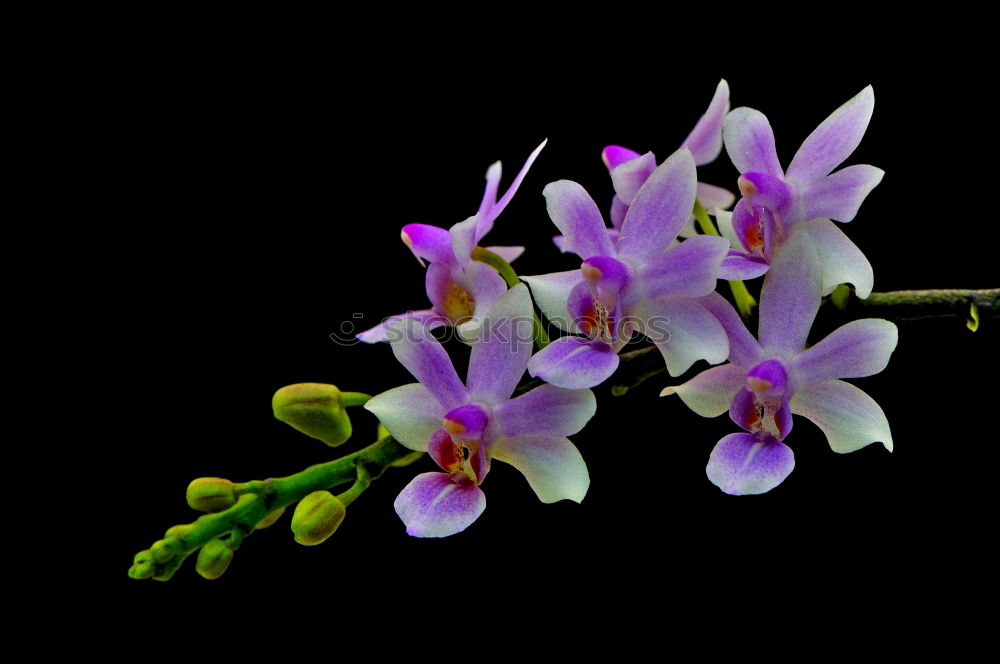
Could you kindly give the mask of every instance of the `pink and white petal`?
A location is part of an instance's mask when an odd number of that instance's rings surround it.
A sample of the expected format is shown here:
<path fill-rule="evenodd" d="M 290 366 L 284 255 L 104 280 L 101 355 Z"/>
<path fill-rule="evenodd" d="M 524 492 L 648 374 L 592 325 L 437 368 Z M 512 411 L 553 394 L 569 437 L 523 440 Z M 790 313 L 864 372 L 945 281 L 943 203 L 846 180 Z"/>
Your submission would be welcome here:
<path fill-rule="evenodd" d="M 776 251 L 762 286 L 760 299 L 758 340 L 765 351 L 800 352 L 804 347 L 810 329 L 820 305 L 822 277 L 816 252 L 806 235 L 793 233 Z"/>
<path fill-rule="evenodd" d="M 408 224 L 401 229 L 401 239 L 404 243 L 414 254 L 423 265 L 423 258 L 432 262 L 453 260 L 453 254 L 450 234 L 448 230 L 425 224 Z"/>
<path fill-rule="evenodd" d="M 790 447 L 775 440 L 760 440 L 752 434 L 744 433 L 735 433 L 725 437 L 717 443 L 711 454 L 706 470 L 709 480 L 724 492 L 731 495 L 752 495 L 765 493 L 779 485 L 790 473 L 794 467 L 794 456 Z"/>
<path fill-rule="evenodd" d="M 459 378 L 447 353 L 439 341 L 420 323 L 411 319 L 405 319 L 392 326 L 389 330 L 389 342 L 396 358 L 415 378 L 435 396 L 440 405 L 449 410 L 467 402 L 469 393 Z"/>
<path fill-rule="evenodd" d="M 665 387 L 659 396 L 677 394 L 686 405 L 696 413 L 704 417 L 716 417 L 728 411 L 734 395 L 745 386 L 746 370 L 730 363 L 709 368 L 681 385 Z"/>
<path fill-rule="evenodd" d="M 873 87 L 869 85 L 825 119 L 803 142 L 790 163 L 788 170 L 788 179 L 801 183 L 811 182 L 829 173 L 847 158 L 859 145 L 871 119 L 874 106 L 874 98 Z"/>
<path fill-rule="evenodd" d="M 590 484 L 589 473 L 581 454 L 572 442 L 562 437 L 525 437 L 500 438 L 491 445 L 490 450 L 492 457 L 512 465 L 524 475 L 542 503 L 551 503 L 566 499 L 579 503 L 584 499 Z"/>
<path fill-rule="evenodd" d="M 577 254 L 585 259 L 595 255 L 609 256 L 614 254 L 614 247 L 607 233 L 607 227 L 595 202 L 582 186 L 569 180 L 560 180 L 547 185 L 543 191 L 549 216 L 553 222 L 565 237 L 569 239 Z"/>
<path fill-rule="evenodd" d="M 448 320 L 433 309 L 413 311 L 390 317 L 372 328 L 356 335 L 359 340 L 366 343 L 377 343 L 389 340 L 388 329 L 405 318 L 413 319 L 422 324 L 429 330 L 448 324 Z"/>
<path fill-rule="evenodd" d="M 862 299 L 866 299 L 872 291 L 874 278 L 871 264 L 858 247 L 829 219 L 815 219 L 796 224 L 793 231 L 807 234 L 818 257 L 822 274 L 822 295 L 828 295 L 840 283 L 849 283 L 853 285 L 857 296 Z"/>
<path fill-rule="evenodd" d="M 889 424 L 882 409 L 868 394 L 850 384 L 837 379 L 799 388 L 790 401 L 792 413 L 806 417 L 823 431 L 833 451 L 840 453 L 852 452 L 874 442 L 882 442 L 887 450 L 892 451 L 893 446 Z"/>
<path fill-rule="evenodd" d="M 696 299 L 680 297 L 666 296 L 647 301 L 634 308 L 629 314 L 636 319 L 636 329 L 648 337 L 660 351 L 664 358 L 670 376 L 677 376 L 685 372 L 698 360 L 703 359 L 712 364 L 724 362 L 729 354 L 729 344 L 725 330 L 715 316 Z"/>
<path fill-rule="evenodd" d="M 721 235 L 729 241 L 732 249 L 737 250 L 741 250 L 745 248 L 741 240 L 738 236 L 734 228 L 733 221 L 733 212 L 731 211 L 717 209 L 714 213 L 716 224 Z"/>
<path fill-rule="evenodd" d="M 647 297 L 654 298 L 664 295 L 670 295 L 688 297 L 700 297 L 708 294 L 715 290 L 721 264 L 729 249 L 729 243 L 725 238 L 705 235 L 699 235 L 687 239 L 664 253 L 654 257 L 642 264 L 638 271 L 638 276 Z"/>
<path fill-rule="evenodd" d="M 682 145 L 690 150 L 698 166 L 707 164 L 715 160 L 721 152 L 722 146 L 722 122 L 730 108 L 728 83 L 722 78 L 717 86 L 716 90 L 707 110 L 699 119 L 695 126 Z"/>
<path fill-rule="evenodd" d="M 519 284 L 499 298 L 483 317 L 478 340 L 472 347 L 466 384 L 473 398 L 493 403 L 508 399 L 523 375 L 533 347 L 532 305 L 527 285 Z"/>
<path fill-rule="evenodd" d="M 365 409 L 373 413 L 394 438 L 407 448 L 417 451 L 426 451 L 430 436 L 440 427 L 446 410 L 426 388 L 418 382 L 397 387 L 375 396 L 364 405 Z"/>
<path fill-rule="evenodd" d="M 723 122 L 723 135 L 725 146 L 732 162 L 740 173 L 753 172 L 765 173 L 780 178 L 784 176 L 776 153 L 774 135 L 767 118 L 757 110 L 745 107 L 739 107 L 726 115 Z"/>
<path fill-rule="evenodd" d="M 655 156 L 652 152 L 648 152 L 635 159 L 622 163 L 611 169 L 610 173 L 614 189 L 619 200 L 626 205 L 631 205 L 638 191 L 657 167 Z"/>
<path fill-rule="evenodd" d="M 477 242 L 476 235 L 476 227 L 479 221 L 476 216 L 472 216 L 461 222 L 455 224 L 449 230 L 452 246 L 453 253 L 457 262 L 461 269 L 466 269 L 471 261 L 471 257 L 472 251 Z"/>
<path fill-rule="evenodd" d="M 741 281 L 754 279 L 764 274 L 769 270 L 770 266 L 764 258 L 749 255 L 742 252 L 730 250 L 722 263 L 719 271 L 718 278 L 728 280 L 737 280 Z"/>
<path fill-rule="evenodd" d="M 456 275 L 456 282 L 469 293 L 474 302 L 474 315 L 481 318 L 508 290 L 506 282 L 491 266 L 475 261 L 470 264 L 467 270 Z"/>
<path fill-rule="evenodd" d="M 571 291 L 579 284 L 585 281 L 579 268 L 569 271 L 533 276 L 522 276 L 521 279 L 529 285 L 535 304 L 552 324 L 564 331 L 577 333 L 581 332 L 575 324 L 567 309 L 567 302 Z"/>
<path fill-rule="evenodd" d="M 493 208 L 481 215 L 477 215 L 479 222 L 476 229 L 475 242 L 478 243 L 492 228 L 494 221 L 510 202 L 536 159 L 547 143 L 547 139 L 544 139 L 529 156 L 511 184 Z"/>
<path fill-rule="evenodd" d="M 763 351 L 757 341 L 749 331 L 737 312 L 727 300 L 717 293 L 713 293 L 697 301 L 710 311 L 723 327 L 729 340 L 729 361 L 748 370 L 763 359 Z"/>
<path fill-rule="evenodd" d="M 541 379 L 550 384 L 567 389 L 586 389 L 598 385 L 611 376 L 617 368 L 619 363 L 618 356 L 612 348 L 602 341 L 575 336 L 565 336 L 555 340 L 543 349 L 530 358 L 527 367 L 530 375 Z"/>
<path fill-rule="evenodd" d="M 612 198 L 612 202 L 610 210 L 610 219 L 614 229 L 620 229 L 623 222 L 628 211 L 628 207 L 617 195 Z"/>
<path fill-rule="evenodd" d="M 625 162 L 640 158 L 640 154 L 630 149 L 614 145 L 609 145 L 602 150 L 602 160 L 608 169 L 610 170 Z"/>
<path fill-rule="evenodd" d="M 490 246 L 485 248 L 501 257 L 504 260 L 509 263 L 513 262 L 524 253 L 526 247 L 520 246 Z"/>
<path fill-rule="evenodd" d="M 501 161 L 497 161 L 489 166 L 486 175 L 486 184 L 483 197 L 479 208 L 477 212 L 477 217 L 483 217 L 496 205 L 499 183 L 502 176 L 502 165 Z"/>
<path fill-rule="evenodd" d="M 456 478 L 445 473 L 427 472 L 416 476 L 400 493 L 394 501 L 395 511 L 406 526 L 407 534 L 416 537 L 445 537 L 463 531 L 477 519 L 485 509 L 486 503 L 485 495 L 475 483 L 461 481 L 461 475 Z"/>
<path fill-rule="evenodd" d="M 561 437 L 573 435 L 581 430 L 596 412 L 596 400 L 591 390 L 568 390 L 545 384 L 511 400 L 498 405 L 494 410 L 494 415 L 500 434 L 506 437 L 528 436 Z"/>
<path fill-rule="evenodd" d="M 838 378 L 864 377 L 880 373 L 886 367 L 898 341 L 898 329 L 893 323 L 882 319 L 860 319 L 841 326 L 821 341 L 795 357 L 791 363 L 801 384 L 806 385 Z"/>
<path fill-rule="evenodd" d="M 654 170 L 632 201 L 621 228 L 617 244 L 617 253 L 643 259 L 649 259 L 663 252 L 677 236 L 691 216 L 696 193 L 696 168 L 690 152 L 685 148 L 681 148 Z"/>
<path fill-rule="evenodd" d="M 736 199 L 736 195 L 724 188 L 698 181 L 696 191 L 699 202 L 709 211 L 718 210 L 725 210 L 732 206 Z"/>
<path fill-rule="evenodd" d="M 561 253 L 575 253 L 572 245 L 566 237 L 562 235 L 558 235 L 553 237 L 553 242 L 557 247 Z"/>
<path fill-rule="evenodd" d="M 829 218 L 844 223 L 852 221 L 866 197 L 881 181 L 884 174 L 884 170 L 868 165 L 853 165 L 809 184 L 799 191 L 799 219 Z"/>

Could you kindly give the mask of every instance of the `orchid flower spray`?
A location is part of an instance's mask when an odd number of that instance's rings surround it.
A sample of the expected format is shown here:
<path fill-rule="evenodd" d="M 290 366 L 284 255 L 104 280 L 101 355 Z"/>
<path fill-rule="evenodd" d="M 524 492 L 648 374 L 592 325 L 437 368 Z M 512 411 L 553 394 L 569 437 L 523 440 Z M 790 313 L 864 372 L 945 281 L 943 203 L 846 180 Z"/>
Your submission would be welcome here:
<path fill-rule="evenodd" d="M 581 502 L 589 486 L 589 475 L 583 457 L 567 437 L 581 430 L 596 411 L 596 400 L 591 390 L 567 390 L 545 384 L 511 400 L 512 393 L 522 377 L 532 349 L 532 306 L 527 287 L 521 284 L 504 294 L 484 317 L 484 324 L 472 347 L 467 379 L 463 385 L 442 345 L 416 319 L 403 320 L 389 328 L 389 342 L 396 357 L 420 382 L 395 388 L 371 399 L 366 405 L 400 443 L 413 450 L 428 453 L 444 472 L 427 472 L 415 477 L 398 496 L 394 506 L 411 536 L 440 537 L 460 532 L 476 520 L 485 508 L 485 496 L 480 487 L 489 472 L 492 458 L 509 463 L 522 472 L 541 501 L 549 503 L 565 499 Z"/>
<path fill-rule="evenodd" d="M 579 270 L 526 277 L 540 309 L 557 327 L 586 336 L 564 335 L 533 356 L 527 366 L 531 375 L 568 390 L 592 387 L 606 380 L 618 367 L 618 353 L 635 331 L 646 335 L 661 350 L 671 375 L 679 375 L 700 358 L 716 364 L 725 360 L 729 346 L 722 326 L 697 299 L 713 291 L 722 261 L 730 245 L 723 237 L 697 236 L 671 246 L 690 216 L 696 194 L 696 165 L 691 152 L 683 147 L 652 172 L 633 197 L 616 238 L 609 234 L 596 203 L 578 183 L 564 180 L 549 184 L 543 192 L 550 217 L 583 262 Z"/>
<path fill-rule="evenodd" d="M 724 213 L 716 215 L 723 235 L 732 239 L 733 248 L 723 265 L 722 277 L 726 279 L 750 279 L 765 273 L 783 242 L 794 233 L 803 233 L 817 254 L 822 278 L 822 294 L 829 294 L 839 283 L 852 283 L 859 298 L 865 299 L 872 290 L 873 273 L 870 263 L 861 252 L 831 220 L 846 223 L 854 218 L 861 204 L 885 174 L 881 169 L 868 165 L 853 165 L 832 173 L 858 146 L 868 126 L 874 107 L 874 91 L 868 86 L 824 120 L 803 142 L 785 172 L 778 161 L 773 131 L 766 117 L 759 111 L 744 107 L 733 110 L 723 120 L 723 138 L 730 158 L 740 173 L 738 184 L 742 197 L 730 216 Z"/>
<path fill-rule="evenodd" d="M 806 236 L 794 235 L 778 255 L 762 286 L 758 339 L 754 339 L 730 304 L 715 293 L 704 301 L 726 329 L 730 343 L 729 363 L 704 371 L 680 386 L 664 388 L 662 395 L 677 394 L 697 414 L 711 418 L 728 411 L 732 420 L 747 432 L 725 436 L 714 448 L 707 467 L 708 478 L 724 492 L 735 495 L 764 493 L 781 483 L 794 468 L 793 450 L 782 442 L 792 429 L 793 413 L 809 419 L 823 431 L 833 451 L 843 454 L 879 441 L 891 452 L 893 444 L 888 422 L 880 406 L 868 394 L 840 379 L 869 376 L 883 371 L 897 343 L 897 327 L 882 319 L 862 319 L 844 325 L 813 346 L 805 348 L 807 336 L 819 308 L 821 275 L 816 253 Z"/>
<path fill-rule="evenodd" d="M 386 341 L 388 328 L 404 318 L 416 320 L 431 329 L 445 325 L 455 326 L 463 338 L 471 338 L 483 315 L 507 289 L 507 285 L 494 269 L 472 260 L 472 251 L 492 228 L 495 221 L 511 200 L 547 141 L 543 141 L 531 154 L 505 193 L 497 199 L 502 170 L 499 160 L 490 166 L 486 175 L 486 186 L 480 206 L 476 214 L 448 229 L 417 223 L 404 226 L 400 237 L 423 266 L 425 260 L 431 262 L 426 273 L 425 285 L 431 308 L 393 316 L 376 326 L 357 335 L 359 340 L 370 343 Z M 522 254 L 525 247 L 494 247 L 486 247 L 509 263 Z"/>
<path fill-rule="evenodd" d="M 838 167 L 855 151 L 869 125 L 875 99 L 870 85 L 830 115 L 806 138 L 785 170 L 778 160 L 772 128 L 762 112 L 743 107 L 730 111 L 729 84 L 721 80 L 707 109 L 678 149 L 658 165 L 655 155 L 610 145 L 601 153 L 614 187 L 609 224 L 586 187 L 563 178 L 534 193 L 535 216 L 545 210 L 560 234 L 555 242 L 571 262 L 522 277 L 510 266 L 524 248 L 480 245 L 519 189 L 546 142 L 535 148 L 501 196 L 501 162 L 488 167 L 484 194 L 475 214 L 449 228 L 414 223 L 402 227 L 401 238 L 420 264 L 430 307 L 391 317 L 356 337 L 377 346 L 364 351 L 397 360 L 416 381 L 357 393 L 326 383 L 300 382 L 277 389 L 270 404 L 275 418 L 330 449 L 343 447 L 364 427 L 347 413 L 363 409 L 375 440 L 292 474 L 240 482 L 201 476 L 187 485 L 187 504 L 205 515 L 170 528 L 132 560 L 130 577 L 165 581 L 193 554 L 197 573 L 207 579 L 220 578 L 247 537 L 275 523 L 288 507 L 295 542 L 314 547 L 331 537 L 372 482 L 417 462 L 427 466 L 400 479 L 393 507 L 407 534 L 419 538 L 447 537 L 467 530 L 486 510 L 485 482 L 495 460 L 516 467 L 541 502 L 582 501 L 591 488 L 591 470 L 605 493 L 617 479 L 630 510 L 649 506 L 648 524 L 661 518 L 660 484 L 649 481 L 685 472 L 659 444 L 676 445 L 689 438 L 686 409 L 674 400 L 658 402 L 645 388 L 654 375 L 678 377 L 703 359 L 707 364 L 662 390 L 704 418 L 728 414 L 734 425 L 709 453 L 701 491 L 741 495 L 768 493 L 794 470 L 796 456 L 788 442 L 795 422 L 805 418 L 820 428 L 833 452 L 848 453 L 880 441 L 891 453 L 894 441 L 886 415 L 873 398 L 847 381 L 883 372 L 898 343 L 896 320 L 958 318 L 960 335 L 1000 316 L 1000 289 L 938 289 L 872 293 L 873 271 L 866 257 L 836 224 L 850 222 L 884 173 L 871 165 Z M 606 429 L 585 434 L 609 448 L 588 465 L 570 437 L 584 430 L 598 410 L 594 388 L 616 374 L 609 391 L 619 406 L 605 410 Z M 934 348 L 918 348 L 934 378 L 921 368 L 907 403 L 937 399 L 952 382 L 937 375 L 949 344 L 934 337 Z M 738 171 L 739 201 L 728 191 L 698 181 L 698 167 L 717 159 L 724 147 Z M 947 437 L 970 410 L 934 407 L 937 413 L 920 418 L 920 424 L 945 420 Z M 744 281 L 761 277 L 756 337 L 746 327 L 757 303 Z M 808 344 L 817 318 L 823 330 L 861 310 L 863 316 Z M 468 360 L 459 368 L 440 339 L 445 330 L 461 340 L 447 347 Z M 914 431 L 897 424 L 896 435 L 914 451 Z M 384 375 L 362 359 L 364 379 L 378 382 Z M 390 256 L 361 264 L 359 275 L 390 262 Z M 730 300 L 716 291 L 719 279 L 729 280 Z M 550 236 L 544 224 L 532 231 L 545 244 Z M 635 501 L 637 484 L 656 498 Z M 543 321 L 562 333 L 551 342 Z M 445 560 L 447 569 L 463 562 L 462 557 Z M 391 289 L 400 284 L 393 264 Z M 371 281 L 351 278 L 346 288 Z M 597 137 L 588 152 L 608 142 Z M 203 409 L 229 417 L 222 407 Z"/>

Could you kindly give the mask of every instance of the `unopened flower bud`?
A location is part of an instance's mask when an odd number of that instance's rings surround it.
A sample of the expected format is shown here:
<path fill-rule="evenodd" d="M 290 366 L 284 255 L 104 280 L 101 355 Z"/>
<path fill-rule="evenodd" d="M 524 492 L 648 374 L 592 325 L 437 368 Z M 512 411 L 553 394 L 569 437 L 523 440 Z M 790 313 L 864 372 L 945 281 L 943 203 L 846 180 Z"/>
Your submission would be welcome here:
<path fill-rule="evenodd" d="M 130 578 L 139 580 L 151 578 L 155 570 L 155 564 L 149 550 L 144 550 L 135 555 L 133 563 L 128 573 Z"/>
<path fill-rule="evenodd" d="M 270 513 L 263 518 L 257 525 L 255 529 L 258 530 L 266 528 L 272 525 L 281 517 L 285 510 L 285 508 L 283 507 Z"/>
<path fill-rule="evenodd" d="M 179 524 L 168 528 L 164 535 L 164 539 L 169 539 L 182 538 L 188 530 L 189 526 L 185 524 Z"/>
<path fill-rule="evenodd" d="M 295 541 L 306 546 L 311 546 L 320 544 L 333 534 L 343 520 L 346 513 L 346 508 L 342 501 L 327 491 L 316 491 L 302 499 L 297 505 L 292 517 L 291 528 L 294 534 Z"/>
<path fill-rule="evenodd" d="M 171 560 L 179 551 L 179 540 L 175 539 L 168 540 L 162 539 L 155 542 L 150 548 L 150 553 L 154 561 L 159 564 L 165 563 Z"/>
<path fill-rule="evenodd" d="M 301 383 L 284 387 L 277 391 L 272 400 L 272 406 L 275 417 L 308 436 L 318 439 L 332 447 L 341 445 L 350 438 L 352 430 L 351 424 L 343 406 L 341 392 L 333 385 L 314 383 Z"/>
<path fill-rule="evenodd" d="M 223 541 L 216 539 L 210 541 L 203 546 L 199 552 L 196 564 L 196 572 L 203 577 L 210 580 L 218 579 L 227 569 L 233 558 L 233 552 Z"/>
<path fill-rule="evenodd" d="M 236 503 L 235 486 L 231 481 L 222 478 L 204 477 L 196 479 L 189 484 L 186 494 L 187 501 L 190 507 L 199 511 L 211 513 L 222 511 L 231 507 Z"/>

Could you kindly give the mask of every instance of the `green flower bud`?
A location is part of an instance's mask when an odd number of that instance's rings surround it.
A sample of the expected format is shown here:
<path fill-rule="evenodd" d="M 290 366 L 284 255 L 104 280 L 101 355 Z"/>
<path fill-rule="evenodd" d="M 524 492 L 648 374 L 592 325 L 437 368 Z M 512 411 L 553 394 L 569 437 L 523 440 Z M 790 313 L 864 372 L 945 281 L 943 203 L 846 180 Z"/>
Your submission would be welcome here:
<path fill-rule="evenodd" d="M 292 517 L 291 526 L 296 542 L 306 546 L 312 546 L 320 544 L 333 534 L 343 520 L 346 513 L 346 508 L 342 501 L 327 491 L 316 491 L 303 498 L 296 507 Z"/>
<path fill-rule="evenodd" d="M 195 569 L 198 574 L 207 579 L 212 580 L 219 578 L 227 569 L 233 558 L 233 552 L 223 541 L 216 539 L 208 542 L 201 549 L 198 556 Z"/>
<path fill-rule="evenodd" d="M 150 550 L 142 551 L 135 555 L 133 564 L 128 572 L 130 578 L 139 580 L 151 578 L 155 570 L 155 565 Z"/>
<path fill-rule="evenodd" d="M 281 517 L 285 510 L 285 508 L 283 507 L 270 513 L 263 518 L 257 525 L 255 529 L 258 530 L 266 528 L 272 525 Z"/>
<path fill-rule="evenodd" d="M 189 529 L 189 525 L 183 524 L 179 524 L 168 528 L 164 535 L 164 539 L 178 539 L 183 537 Z"/>
<path fill-rule="evenodd" d="M 150 553 L 154 561 L 159 564 L 165 563 L 172 559 L 179 551 L 179 540 L 175 539 L 168 540 L 162 539 L 155 542 L 150 549 Z"/>
<path fill-rule="evenodd" d="M 307 435 L 320 440 L 332 447 L 341 445 L 350 438 L 352 430 L 351 424 L 343 406 L 341 392 L 333 385 L 314 383 L 301 383 L 284 387 L 277 391 L 272 400 L 272 406 L 275 417 Z"/>
<path fill-rule="evenodd" d="M 204 477 L 196 479 L 189 484 L 186 494 L 187 501 L 190 507 L 196 510 L 204 512 L 219 512 L 231 507 L 236 503 L 235 486 L 231 481 L 222 478 Z"/>

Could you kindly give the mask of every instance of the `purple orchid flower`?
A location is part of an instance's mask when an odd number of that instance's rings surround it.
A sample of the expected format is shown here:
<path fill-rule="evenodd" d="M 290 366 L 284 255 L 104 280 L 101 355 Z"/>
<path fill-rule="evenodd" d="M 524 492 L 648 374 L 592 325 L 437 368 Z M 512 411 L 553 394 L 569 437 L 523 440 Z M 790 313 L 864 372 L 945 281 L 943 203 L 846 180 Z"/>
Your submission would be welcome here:
<path fill-rule="evenodd" d="M 892 440 L 888 422 L 881 408 L 867 393 L 839 379 L 874 375 L 884 369 L 898 341 L 897 327 L 886 319 L 860 319 L 844 325 L 813 346 L 805 348 L 807 336 L 819 307 L 821 278 L 817 254 L 806 236 L 797 234 L 789 239 L 764 280 L 761 293 L 758 341 L 753 338 L 732 306 L 716 293 L 704 300 L 726 329 L 730 342 L 729 363 L 709 369 L 681 385 L 664 389 L 661 395 L 677 394 L 696 413 L 710 418 L 728 411 L 732 420 L 748 432 L 728 435 L 717 443 L 707 465 L 708 479 L 729 495 L 758 494 L 769 490 L 781 483 L 794 467 L 793 451 L 782 442 L 792 428 L 792 414 L 802 415 L 821 428 L 834 452 L 849 453 L 877 441 L 892 451 Z"/>
<path fill-rule="evenodd" d="M 393 505 L 412 537 L 444 537 L 461 531 L 475 521 L 485 508 L 485 496 L 479 487 L 489 471 L 492 458 L 507 462 L 523 473 L 541 501 L 549 503 L 565 499 L 581 502 L 589 488 L 589 475 L 583 457 L 567 437 L 581 430 L 596 411 L 596 399 L 590 390 L 565 390 L 545 384 L 514 399 L 510 397 L 524 373 L 532 348 L 532 303 L 526 286 L 522 284 L 507 291 L 487 313 L 477 341 L 472 346 L 467 380 L 463 385 L 442 345 L 416 319 L 403 319 L 388 331 L 394 355 L 420 383 L 401 386 L 372 398 L 365 407 L 374 413 L 394 438 L 410 449 L 428 452 L 444 472 L 429 472 L 416 476 L 399 495 Z"/>
<path fill-rule="evenodd" d="M 562 388 L 577 389 L 595 386 L 609 377 L 618 366 L 618 353 L 635 330 L 646 335 L 660 348 L 671 376 L 684 372 L 699 358 L 714 363 L 725 361 L 729 345 L 722 324 L 696 299 L 713 292 L 721 263 L 730 245 L 724 238 L 700 235 L 670 247 L 691 213 L 696 191 L 696 169 L 692 153 L 683 147 L 654 170 L 633 198 L 616 239 L 609 234 L 596 203 L 579 184 L 564 180 L 549 184 L 543 192 L 550 217 L 583 261 L 581 269 L 523 278 L 531 287 L 537 304 L 553 324 L 566 331 L 585 334 L 560 337 L 531 358 L 528 367 L 530 374 Z"/>
<path fill-rule="evenodd" d="M 534 161 L 546 144 L 546 139 L 533 151 L 503 196 L 496 200 L 501 176 L 501 162 L 497 161 L 487 169 L 485 191 L 477 214 L 447 229 L 424 224 L 410 224 L 402 227 L 401 238 L 423 266 L 425 260 L 430 261 L 426 276 L 426 292 L 432 305 L 429 309 L 417 310 L 390 317 L 374 327 L 355 336 L 363 342 L 374 343 L 388 340 L 388 330 L 394 324 L 404 319 L 416 320 L 431 329 L 445 325 L 455 326 L 464 340 L 473 337 L 482 317 L 507 289 L 507 285 L 494 269 L 471 259 L 473 249 L 492 228 L 495 220 L 510 202 Z M 510 263 L 521 255 L 524 247 L 486 247 Z"/>
<path fill-rule="evenodd" d="M 607 230 L 612 239 L 616 239 L 629 208 L 639 190 L 657 166 L 654 154 L 650 152 L 642 154 L 621 146 L 611 145 L 602 150 L 602 159 L 609 171 L 616 194 L 612 200 L 610 215 L 612 227 Z M 722 122 L 730 107 L 728 83 L 722 78 L 707 109 L 680 147 L 690 149 L 697 166 L 705 165 L 715 160 L 722 151 Z M 696 197 L 707 208 L 729 208 L 735 200 L 734 194 L 725 189 L 698 181 Z M 563 235 L 553 237 L 553 241 L 563 253 L 572 252 L 573 248 Z M 688 222 L 679 233 L 682 238 L 696 234 L 689 214 Z"/>
<path fill-rule="evenodd" d="M 831 174 L 858 146 L 868 126 L 874 107 L 874 90 L 868 86 L 824 120 L 804 141 L 785 172 L 778 161 L 773 133 L 766 117 L 758 111 L 742 106 L 726 115 L 723 125 L 724 142 L 733 163 L 740 172 L 738 184 L 742 196 L 731 216 L 719 215 L 720 230 L 733 241 L 733 248 L 723 265 L 721 276 L 726 279 L 752 279 L 766 272 L 781 244 L 794 232 L 804 233 L 818 255 L 822 274 L 822 294 L 829 294 L 839 283 L 853 283 L 859 297 L 867 298 L 874 282 L 871 265 L 858 248 L 831 221 L 850 222 L 869 192 L 881 181 L 885 171 L 869 165 L 852 165 Z"/>

